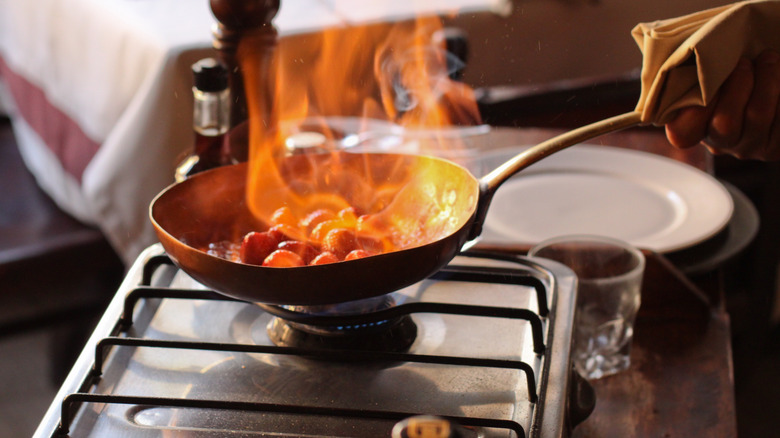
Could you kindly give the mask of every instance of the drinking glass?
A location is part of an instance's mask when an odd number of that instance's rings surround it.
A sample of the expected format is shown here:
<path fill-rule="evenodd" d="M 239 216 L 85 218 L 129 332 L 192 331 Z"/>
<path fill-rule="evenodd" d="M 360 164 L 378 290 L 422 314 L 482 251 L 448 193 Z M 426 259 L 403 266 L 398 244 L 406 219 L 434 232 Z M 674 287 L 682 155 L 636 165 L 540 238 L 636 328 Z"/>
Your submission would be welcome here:
<path fill-rule="evenodd" d="M 630 364 L 630 350 L 635 319 L 640 305 L 640 292 L 645 263 L 643 253 L 627 243 L 612 238 L 588 235 L 573 235 L 553 238 L 540 243 L 529 251 L 529 256 L 545 258 L 559 262 L 571 268 L 578 277 L 578 289 L 575 318 L 573 360 L 576 368 L 586 379 L 595 379 L 614 374 L 628 368 Z"/>

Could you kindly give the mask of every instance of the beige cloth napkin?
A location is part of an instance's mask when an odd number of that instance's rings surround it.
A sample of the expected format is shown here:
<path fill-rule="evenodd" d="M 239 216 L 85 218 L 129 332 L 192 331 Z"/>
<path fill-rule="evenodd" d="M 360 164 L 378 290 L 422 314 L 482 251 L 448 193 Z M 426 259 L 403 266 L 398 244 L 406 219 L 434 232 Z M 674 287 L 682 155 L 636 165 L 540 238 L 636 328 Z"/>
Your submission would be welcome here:
<path fill-rule="evenodd" d="M 735 3 L 676 18 L 647 23 L 640 23 L 631 32 L 643 54 L 643 61 L 641 78 L 642 86 L 641 94 L 636 110 L 641 113 L 643 123 L 662 124 L 671 119 L 676 109 L 696 105 L 705 106 L 710 103 L 718 89 L 743 56 L 752 59 L 769 47 L 780 51 L 780 0 L 755 0 Z"/>

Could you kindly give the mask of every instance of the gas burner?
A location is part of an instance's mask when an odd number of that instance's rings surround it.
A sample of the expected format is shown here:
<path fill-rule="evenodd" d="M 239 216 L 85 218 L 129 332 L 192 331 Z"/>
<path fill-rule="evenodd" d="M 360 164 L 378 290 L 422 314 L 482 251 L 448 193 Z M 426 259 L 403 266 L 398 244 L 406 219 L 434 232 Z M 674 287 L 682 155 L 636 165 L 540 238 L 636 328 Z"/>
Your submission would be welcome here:
<path fill-rule="evenodd" d="M 268 327 L 268 334 L 273 343 L 277 346 L 322 349 L 385 351 L 402 352 L 408 350 L 415 340 L 417 333 L 417 327 L 410 317 L 406 316 L 393 321 L 385 321 L 369 328 L 353 329 L 346 328 L 342 330 L 326 332 L 315 326 L 310 326 L 289 322 L 277 317 L 272 320 Z"/>
<path fill-rule="evenodd" d="M 391 294 L 370 299 L 324 306 L 286 306 L 260 305 L 264 310 L 275 316 L 268 325 L 267 329 L 270 340 L 276 345 L 287 347 L 346 350 L 353 349 L 372 351 L 390 351 L 399 352 L 408 351 L 417 336 L 417 326 L 409 315 L 387 316 L 387 310 L 393 308 L 397 303 Z"/>

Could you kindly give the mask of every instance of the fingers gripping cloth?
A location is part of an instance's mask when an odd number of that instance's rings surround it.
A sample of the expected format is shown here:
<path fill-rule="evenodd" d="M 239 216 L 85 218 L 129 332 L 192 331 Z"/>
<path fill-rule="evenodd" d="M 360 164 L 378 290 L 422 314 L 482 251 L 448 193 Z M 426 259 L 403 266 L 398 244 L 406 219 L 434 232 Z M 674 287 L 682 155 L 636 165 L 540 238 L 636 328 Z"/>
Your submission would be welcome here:
<path fill-rule="evenodd" d="M 699 12 L 681 17 L 639 24 L 631 32 L 643 55 L 641 79 L 641 95 L 635 111 L 641 114 L 642 123 L 663 124 L 672 119 L 676 110 L 689 106 L 707 106 L 742 57 L 753 59 L 766 49 L 780 50 L 780 0 L 753 0 L 740 2 Z"/>

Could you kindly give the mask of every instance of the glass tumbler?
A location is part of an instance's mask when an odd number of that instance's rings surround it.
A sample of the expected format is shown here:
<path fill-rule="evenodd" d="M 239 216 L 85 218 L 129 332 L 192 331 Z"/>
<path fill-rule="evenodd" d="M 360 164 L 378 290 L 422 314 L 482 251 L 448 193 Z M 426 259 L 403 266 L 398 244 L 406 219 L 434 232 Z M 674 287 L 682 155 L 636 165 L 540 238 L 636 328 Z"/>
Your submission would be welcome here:
<path fill-rule="evenodd" d="M 575 317 L 573 359 L 576 368 L 586 379 L 595 379 L 614 374 L 628 368 L 630 364 L 630 352 L 634 324 L 640 304 L 640 292 L 645 263 L 643 253 L 629 244 L 613 238 L 589 235 L 570 235 L 557 237 L 541 242 L 529 251 L 529 256 L 550 259 L 561 263 L 572 269 L 578 278 L 578 291 Z"/>

